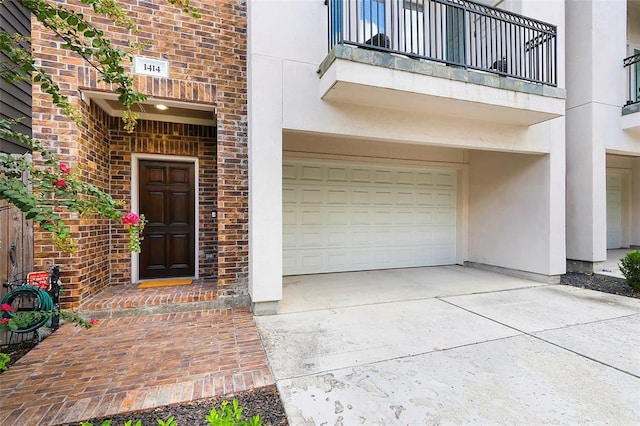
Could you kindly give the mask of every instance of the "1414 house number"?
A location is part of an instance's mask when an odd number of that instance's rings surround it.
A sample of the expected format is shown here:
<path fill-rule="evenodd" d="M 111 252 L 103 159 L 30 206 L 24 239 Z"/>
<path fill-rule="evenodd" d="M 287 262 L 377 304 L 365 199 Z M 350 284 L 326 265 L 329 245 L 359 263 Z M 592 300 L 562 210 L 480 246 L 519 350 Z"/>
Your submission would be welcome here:
<path fill-rule="evenodd" d="M 168 70 L 169 66 L 168 61 L 158 59 L 135 56 L 134 59 L 134 69 L 136 74 L 149 75 L 160 77 L 168 77 Z"/>

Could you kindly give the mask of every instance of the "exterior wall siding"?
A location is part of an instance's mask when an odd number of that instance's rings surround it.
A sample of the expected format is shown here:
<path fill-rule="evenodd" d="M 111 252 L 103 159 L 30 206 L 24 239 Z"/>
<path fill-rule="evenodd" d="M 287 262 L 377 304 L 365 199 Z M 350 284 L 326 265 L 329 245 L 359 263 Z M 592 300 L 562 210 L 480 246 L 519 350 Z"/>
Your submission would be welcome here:
<path fill-rule="evenodd" d="M 31 89 L 32 85 L 29 81 L 19 80 L 10 82 L 0 79 L 0 119 L 22 119 L 12 128 L 28 136 L 32 136 L 32 125 L 31 116 L 32 112 Z M 18 34 L 26 37 L 30 36 L 31 24 L 29 14 L 17 1 L 7 0 L 0 3 L 0 28 L 10 34 Z M 0 139 L 0 152 L 17 153 L 25 153 L 27 148 L 16 142 Z M 0 53 L 0 60 L 4 63 L 9 60 L 5 53 Z M 21 45 L 25 48 L 29 48 L 29 41 L 24 41 Z"/>

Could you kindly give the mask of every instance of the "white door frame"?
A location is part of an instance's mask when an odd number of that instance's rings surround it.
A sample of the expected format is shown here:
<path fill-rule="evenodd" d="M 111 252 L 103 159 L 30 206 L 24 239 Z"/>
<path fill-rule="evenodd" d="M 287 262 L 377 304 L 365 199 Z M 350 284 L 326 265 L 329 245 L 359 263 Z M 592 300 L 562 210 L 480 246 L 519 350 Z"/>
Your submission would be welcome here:
<path fill-rule="evenodd" d="M 194 251 L 194 273 L 196 280 L 199 276 L 199 257 L 198 253 L 199 241 L 199 166 L 198 157 L 177 156 L 162 154 L 131 153 L 131 210 L 136 213 L 139 213 L 139 193 L 138 189 L 139 179 L 139 164 L 140 160 L 144 160 L 165 161 L 190 163 L 194 164 L 194 178 L 195 182 L 194 211 L 195 220 L 194 227 L 195 234 L 194 243 L 195 244 Z M 135 253 L 131 253 L 131 263 L 132 267 L 131 280 L 135 285 L 139 280 L 139 254 Z"/>

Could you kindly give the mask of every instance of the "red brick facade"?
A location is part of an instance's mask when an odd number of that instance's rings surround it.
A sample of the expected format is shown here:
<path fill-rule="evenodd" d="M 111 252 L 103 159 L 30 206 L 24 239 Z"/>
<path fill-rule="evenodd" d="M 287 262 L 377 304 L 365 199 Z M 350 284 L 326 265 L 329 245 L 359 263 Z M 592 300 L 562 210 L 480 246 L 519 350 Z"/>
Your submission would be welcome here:
<path fill-rule="evenodd" d="M 140 31 L 136 36 L 115 27 L 100 17 L 92 17 L 90 21 L 102 28 L 115 44 L 125 46 L 127 42 L 151 42 L 142 55 L 166 60 L 170 63 L 169 78 L 135 77 L 137 90 L 156 98 L 208 105 L 215 108 L 216 128 L 142 120 L 132 135 L 122 131 L 119 119 L 109 116 L 94 104 L 87 105 L 80 100 L 81 89 L 108 90 L 103 84 L 97 83 L 96 73 L 78 58 L 59 48 L 54 36 L 44 31 L 34 22 L 32 34 L 34 53 L 39 63 L 54 76 L 81 111 L 83 122 L 79 127 L 60 114 L 37 89 L 34 94 L 34 137 L 47 142 L 63 161 L 82 166 L 82 173 L 85 178 L 130 205 L 131 201 L 130 176 L 132 153 L 175 155 L 197 158 L 199 170 L 199 246 L 196 251 L 199 277 L 217 277 L 219 290 L 223 295 L 246 294 L 248 267 L 248 205 L 246 91 L 246 3 L 241 0 L 192 1 L 203 16 L 195 20 L 163 0 L 153 0 L 143 3 L 131 0 L 117 2 L 139 26 Z M 106 286 L 129 283 L 131 279 L 131 263 L 124 232 L 118 225 L 99 219 L 70 217 L 73 234 L 78 246 L 75 254 L 60 253 L 43 232 L 35 231 L 36 268 L 52 263 L 63 263 L 65 292 L 62 299 L 67 307 L 75 307 L 88 295 Z M 61 2 L 90 16 L 92 12 L 75 0 Z M 217 210 L 217 220 L 210 217 L 213 209 Z M 205 260 L 206 254 L 214 254 L 214 260 Z"/>

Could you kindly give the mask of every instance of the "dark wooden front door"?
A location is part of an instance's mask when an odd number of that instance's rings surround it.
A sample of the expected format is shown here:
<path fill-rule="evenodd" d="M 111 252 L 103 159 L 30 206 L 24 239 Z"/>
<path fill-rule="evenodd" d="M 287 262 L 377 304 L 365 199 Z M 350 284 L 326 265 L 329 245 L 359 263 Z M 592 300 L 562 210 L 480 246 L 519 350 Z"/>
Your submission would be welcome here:
<path fill-rule="evenodd" d="M 139 161 L 139 199 L 140 211 L 148 221 L 144 231 L 144 236 L 140 258 L 140 278 L 156 278 L 193 276 L 195 267 L 195 202 L 194 165 L 190 163 L 155 161 Z"/>

